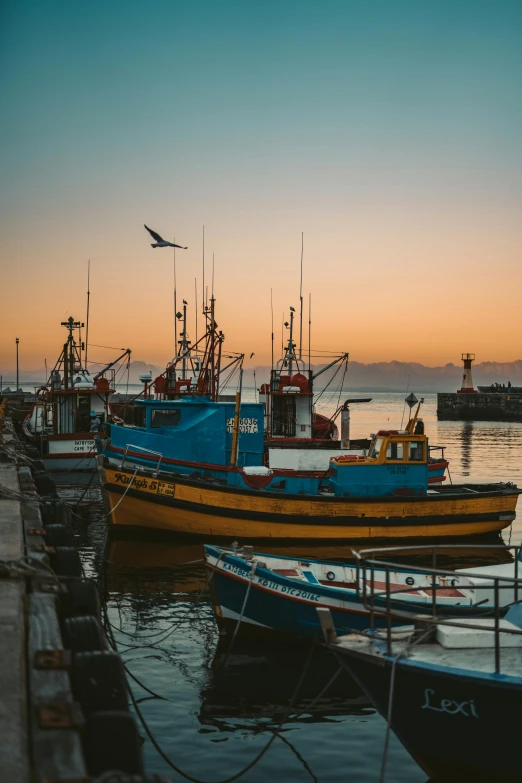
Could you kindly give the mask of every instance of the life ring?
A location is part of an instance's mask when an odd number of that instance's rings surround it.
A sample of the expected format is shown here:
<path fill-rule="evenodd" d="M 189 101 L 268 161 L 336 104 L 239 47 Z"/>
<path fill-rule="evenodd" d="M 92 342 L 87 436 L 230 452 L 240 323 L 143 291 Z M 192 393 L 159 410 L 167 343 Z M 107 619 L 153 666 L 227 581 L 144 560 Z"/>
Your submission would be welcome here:
<path fill-rule="evenodd" d="M 327 579 L 330 581 L 334 581 L 336 578 L 336 576 L 334 572 L 330 571 L 329 570 L 326 574 Z"/>
<path fill-rule="evenodd" d="M 37 389 L 35 394 L 36 398 L 39 402 L 43 402 L 48 400 L 49 398 L 49 390 L 47 387 L 43 386 Z"/>

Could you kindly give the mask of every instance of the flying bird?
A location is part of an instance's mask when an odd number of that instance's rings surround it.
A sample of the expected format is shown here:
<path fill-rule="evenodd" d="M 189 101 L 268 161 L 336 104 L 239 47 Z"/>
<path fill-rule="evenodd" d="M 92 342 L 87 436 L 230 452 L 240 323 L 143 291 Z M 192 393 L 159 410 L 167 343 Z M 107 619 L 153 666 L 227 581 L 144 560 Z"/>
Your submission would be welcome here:
<path fill-rule="evenodd" d="M 171 247 L 183 249 L 188 249 L 188 247 L 184 247 L 164 240 L 159 234 L 152 230 L 144 224 L 144 226 L 149 233 L 156 242 L 150 246 L 153 248 L 160 247 Z"/>

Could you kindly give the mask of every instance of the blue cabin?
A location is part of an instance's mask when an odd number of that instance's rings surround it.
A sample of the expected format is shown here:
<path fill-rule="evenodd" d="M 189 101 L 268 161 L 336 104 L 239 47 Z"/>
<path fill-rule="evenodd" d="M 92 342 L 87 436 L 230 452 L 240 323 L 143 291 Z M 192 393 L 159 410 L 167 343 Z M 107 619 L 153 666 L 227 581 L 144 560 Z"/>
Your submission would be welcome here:
<path fill-rule="evenodd" d="M 227 467 L 231 462 L 235 407 L 235 402 L 215 402 L 204 396 L 187 396 L 182 399 L 173 401 L 159 400 L 137 400 L 135 404 L 142 412 L 143 426 L 128 427 L 111 425 L 109 451 L 113 453 L 133 453 L 132 463 L 150 464 L 151 452 L 162 456 L 166 469 L 170 460 L 192 463 L 191 469 L 209 464 Z M 260 403 L 241 403 L 239 426 L 237 467 L 263 465 L 264 423 L 264 406 Z M 139 451 L 143 452 L 143 460 L 139 459 Z"/>
<path fill-rule="evenodd" d="M 413 434 L 408 431 L 381 430 L 373 438 L 366 456 L 347 455 L 331 458 L 330 463 L 330 488 L 336 496 L 374 497 L 394 495 L 425 495 L 428 487 L 428 438 L 423 434 Z"/>

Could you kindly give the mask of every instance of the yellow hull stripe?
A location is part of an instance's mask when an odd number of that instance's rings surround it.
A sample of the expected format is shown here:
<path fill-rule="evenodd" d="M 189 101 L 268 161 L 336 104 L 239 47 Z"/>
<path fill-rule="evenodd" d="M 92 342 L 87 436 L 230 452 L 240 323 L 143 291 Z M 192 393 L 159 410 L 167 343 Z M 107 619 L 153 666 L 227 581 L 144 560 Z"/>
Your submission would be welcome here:
<path fill-rule="evenodd" d="M 106 482 L 121 486 L 120 492 L 106 490 L 113 513 L 110 518 L 113 524 L 162 530 L 191 535 L 269 539 L 346 539 L 397 538 L 450 537 L 472 535 L 501 530 L 510 524 L 510 520 L 473 520 L 473 515 L 514 513 L 518 495 L 459 499 L 447 498 L 433 502 L 418 501 L 385 503 L 379 500 L 361 503 L 348 499 L 334 503 L 324 499 L 287 500 L 244 493 L 229 493 L 214 489 L 137 476 L 130 489 L 143 495 L 143 499 L 127 494 L 122 500 L 122 495 L 131 475 L 106 468 Z M 186 504 L 208 508 L 208 512 L 188 507 L 178 508 L 151 501 L 153 496 L 173 498 Z M 288 516 L 288 524 L 283 520 L 266 521 L 248 517 L 249 511 L 253 514 L 280 515 Z M 361 524 L 330 524 L 324 519 L 329 516 L 333 520 L 342 517 L 358 517 Z M 458 520 L 443 524 L 429 521 L 431 516 L 461 517 L 465 514 L 468 521 Z M 426 523 L 400 525 L 399 517 L 407 519 L 425 517 Z M 309 517 L 322 516 L 322 521 L 299 524 L 298 517 Z M 376 525 L 375 518 L 387 519 L 393 517 L 393 524 Z M 363 521 L 365 516 L 373 518 L 371 525 Z M 243 518 L 236 518 L 234 512 L 243 512 Z M 217 516 L 211 512 L 216 508 L 220 510 Z"/>

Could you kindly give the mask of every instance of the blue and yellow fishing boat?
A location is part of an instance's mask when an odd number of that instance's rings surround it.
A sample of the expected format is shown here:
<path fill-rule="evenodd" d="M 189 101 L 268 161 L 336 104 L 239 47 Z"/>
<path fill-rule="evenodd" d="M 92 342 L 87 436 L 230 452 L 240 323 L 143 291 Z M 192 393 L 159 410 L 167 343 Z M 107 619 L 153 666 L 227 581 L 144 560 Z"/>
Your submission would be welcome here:
<path fill-rule="evenodd" d="M 199 396 L 170 401 L 145 400 L 137 402 L 145 411 L 145 427 L 138 428 L 111 427 L 109 443 L 105 446 L 101 480 L 111 510 L 110 521 L 116 527 L 146 528 L 199 537 L 288 541 L 350 541 L 372 539 L 403 539 L 459 537 L 501 530 L 513 522 L 520 489 L 509 483 L 448 485 L 435 489 L 428 484 L 428 439 L 421 428 L 409 424 L 406 430 L 381 430 L 374 436 L 367 454 L 331 457 L 328 470 L 318 473 L 271 469 L 263 465 L 263 406 L 259 403 L 222 402 Z"/>
<path fill-rule="evenodd" d="M 498 531 L 513 522 L 519 490 L 511 484 L 450 485 L 435 489 L 429 482 L 430 448 L 422 421 L 418 420 L 419 406 L 404 430 L 383 430 L 374 435 L 367 449 L 350 450 L 349 433 L 341 434 L 348 448 L 332 450 L 325 468 L 303 470 L 266 465 L 265 429 L 267 410 L 277 413 L 271 432 L 294 415 L 301 421 L 296 398 L 290 406 L 291 397 L 303 396 L 306 410 L 310 409 L 310 386 L 292 381 L 295 346 L 291 332 L 286 357 L 271 381 L 270 402 L 241 402 L 241 386 L 235 397 L 222 397 L 220 387 L 223 334 L 216 327 L 213 297 L 205 312 L 207 321 L 203 350 L 194 367 L 195 379 L 184 377 L 189 347 L 183 340 L 180 354 L 166 373 L 164 394 L 135 401 L 137 426 L 108 425 L 107 439 L 97 443 L 102 454 L 101 481 L 110 509 L 112 526 L 159 530 L 196 537 L 285 542 L 338 542 L 374 539 L 448 538 Z M 349 399 L 342 407 L 345 427 L 349 422 Z M 242 367 L 243 354 L 231 359 Z M 181 380 L 177 375 L 179 363 L 183 367 Z"/>

